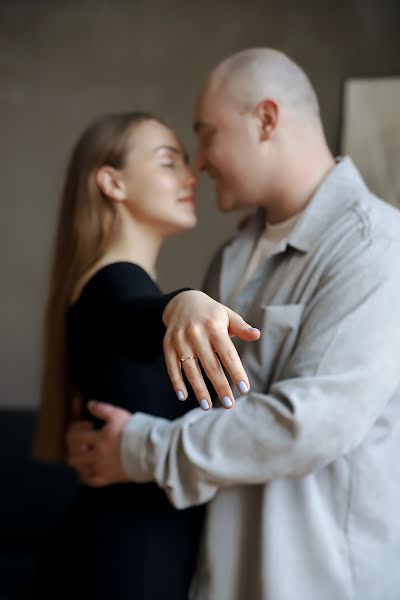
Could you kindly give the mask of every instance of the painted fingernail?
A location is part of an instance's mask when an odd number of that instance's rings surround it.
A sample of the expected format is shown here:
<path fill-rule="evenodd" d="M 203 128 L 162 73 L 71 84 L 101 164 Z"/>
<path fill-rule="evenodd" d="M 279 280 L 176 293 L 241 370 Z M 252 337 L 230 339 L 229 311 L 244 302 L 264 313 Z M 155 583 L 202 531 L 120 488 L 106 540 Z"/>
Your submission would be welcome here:
<path fill-rule="evenodd" d="M 245 381 L 240 381 L 237 387 L 240 392 L 244 394 L 248 392 L 248 387 Z"/>
<path fill-rule="evenodd" d="M 254 327 L 249 327 L 248 330 L 251 331 L 259 331 L 259 329 Z"/>
<path fill-rule="evenodd" d="M 228 408 L 232 406 L 233 404 L 231 399 L 227 396 L 225 396 L 224 398 L 223 396 L 222 402 L 221 400 L 223 406 L 226 408 Z"/>
<path fill-rule="evenodd" d="M 177 393 L 178 400 L 183 401 L 185 399 L 184 394 L 180 389 Z"/>
<path fill-rule="evenodd" d="M 200 407 L 205 411 L 209 410 L 209 405 L 206 399 L 202 399 L 200 402 Z"/>

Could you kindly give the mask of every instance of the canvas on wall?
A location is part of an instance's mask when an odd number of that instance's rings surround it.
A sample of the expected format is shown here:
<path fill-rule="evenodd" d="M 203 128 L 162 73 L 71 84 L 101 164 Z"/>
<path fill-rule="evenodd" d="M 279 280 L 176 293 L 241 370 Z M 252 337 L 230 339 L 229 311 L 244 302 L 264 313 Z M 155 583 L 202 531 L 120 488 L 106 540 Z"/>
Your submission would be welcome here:
<path fill-rule="evenodd" d="M 349 154 L 359 169 L 371 190 L 383 199 L 400 208 L 400 77 L 390 76 L 386 77 L 351 77 L 346 79 L 344 83 L 343 100 L 343 117 L 341 133 L 341 154 Z"/>

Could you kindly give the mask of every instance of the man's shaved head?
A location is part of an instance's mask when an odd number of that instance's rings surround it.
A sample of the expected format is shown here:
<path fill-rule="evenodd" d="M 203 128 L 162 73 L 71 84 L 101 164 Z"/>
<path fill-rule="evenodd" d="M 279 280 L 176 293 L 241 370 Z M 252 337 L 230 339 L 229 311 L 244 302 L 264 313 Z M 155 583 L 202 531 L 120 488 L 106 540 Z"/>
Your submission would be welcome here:
<path fill-rule="evenodd" d="M 319 119 L 319 104 L 314 90 L 307 76 L 299 66 L 284 54 L 276 50 L 267 48 L 256 48 L 242 51 L 231 56 L 219 64 L 212 72 L 206 83 L 206 89 L 229 98 L 240 108 L 244 110 L 251 110 L 261 101 L 268 98 L 276 101 L 281 107 L 309 113 Z"/>
<path fill-rule="evenodd" d="M 219 209 L 225 212 L 236 208 L 263 206 L 267 211 L 270 222 L 279 222 L 301 210 L 319 183 L 335 163 L 327 144 L 320 116 L 318 101 L 314 90 L 306 74 L 296 63 L 279 51 L 265 48 L 243 50 L 225 59 L 214 68 L 204 84 L 195 106 L 193 127 L 198 137 L 198 146 L 196 156 L 196 169 L 205 170 L 215 182 Z"/>

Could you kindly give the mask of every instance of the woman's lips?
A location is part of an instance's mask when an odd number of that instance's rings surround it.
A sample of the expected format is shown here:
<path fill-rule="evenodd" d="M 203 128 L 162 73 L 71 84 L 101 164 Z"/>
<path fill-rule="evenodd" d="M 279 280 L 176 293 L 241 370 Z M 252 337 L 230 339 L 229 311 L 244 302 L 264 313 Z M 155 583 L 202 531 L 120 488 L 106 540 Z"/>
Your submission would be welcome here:
<path fill-rule="evenodd" d="M 196 205 L 196 200 L 194 194 L 192 194 L 180 199 L 180 202 L 184 202 L 190 204 L 194 206 Z"/>

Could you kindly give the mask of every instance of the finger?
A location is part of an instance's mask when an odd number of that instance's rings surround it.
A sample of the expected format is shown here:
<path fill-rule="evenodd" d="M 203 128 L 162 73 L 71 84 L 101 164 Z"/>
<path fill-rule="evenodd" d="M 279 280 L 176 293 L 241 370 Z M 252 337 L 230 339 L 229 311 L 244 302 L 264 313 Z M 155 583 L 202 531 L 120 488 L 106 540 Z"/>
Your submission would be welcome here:
<path fill-rule="evenodd" d="M 79 440 L 82 433 L 83 432 L 93 431 L 93 424 L 88 421 L 78 421 L 69 425 L 66 434 L 67 446 L 71 443 L 75 443 L 75 440 Z"/>
<path fill-rule="evenodd" d="M 119 413 L 122 409 L 111 404 L 90 400 L 87 405 L 90 412 L 93 416 L 104 421 L 109 422 L 118 417 Z"/>
<path fill-rule="evenodd" d="M 67 445 L 68 453 L 69 457 L 74 456 L 78 456 L 87 453 L 91 448 L 95 447 L 98 440 L 99 432 L 95 431 L 83 431 L 79 432 L 69 432 L 67 435 Z"/>
<path fill-rule="evenodd" d="M 93 475 L 93 470 L 91 467 L 87 467 L 81 466 L 83 467 L 78 468 L 73 465 L 70 465 L 76 472 L 78 476 L 81 483 L 88 485 L 88 483 L 90 479 Z"/>
<path fill-rule="evenodd" d="M 229 409 L 233 407 L 235 403 L 234 397 L 231 388 L 219 361 L 215 353 L 213 348 L 202 343 L 196 350 L 198 353 L 202 366 L 214 388 L 221 403 L 224 408 Z M 198 368 L 199 374 L 191 369 L 188 373 L 188 369 L 186 366 L 185 372 L 196 394 L 196 398 L 198 396 L 196 392 L 197 388 L 202 383 L 207 391 L 200 369 Z M 199 377 L 202 379 L 200 384 Z"/>
<path fill-rule="evenodd" d="M 74 468 L 75 471 L 78 476 L 79 480 L 82 484 L 88 485 L 88 481 L 90 478 L 90 472 L 88 471 L 80 471 Z"/>
<path fill-rule="evenodd" d="M 211 321 L 207 325 L 207 330 L 201 329 L 197 331 L 192 328 L 192 346 L 198 356 L 200 361 L 224 408 L 229 409 L 233 407 L 235 403 L 234 396 L 228 381 L 216 353 L 217 352 L 227 346 L 232 349 L 232 355 L 238 359 L 241 367 L 242 366 L 236 350 L 230 338 L 225 324 Z M 239 380 L 234 380 L 236 384 L 240 385 L 240 390 L 248 389 L 248 377 L 242 367 Z M 193 380 L 190 380 L 191 385 L 194 385 Z"/>
<path fill-rule="evenodd" d="M 103 487 L 109 483 L 106 478 L 98 475 L 91 475 L 87 480 L 87 484 L 88 486 L 96 488 Z"/>
<path fill-rule="evenodd" d="M 194 325 L 183 334 L 177 336 L 178 343 L 177 347 L 180 352 L 188 352 L 187 356 L 197 355 L 212 384 L 217 393 L 223 407 L 228 409 L 233 407 L 234 403 L 234 397 L 232 391 L 212 346 L 212 341 L 215 336 L 214 332 L 218 331 L 221 327 L 225 331 L 225 335 L 231 344 L 230 339 L 226 329 L 226 325 L 221 325 L 209 321 L 206 332 L 202 327 L 197 327 Z M 185 361 L 183 365 L 186 375 L 193 389 L 200 406 L 205 410 L 212 405 L 207 386 L 205 384 L 202 374 L 196 361 L 191 359 Z M 190 336 L 190 345 L 186 343 L 186 336 Z M 190 350 L 192 347 L 194 351 Z"/>
<path fill-rule="evenodd" d="M 73 467 L 79 471 L 91 468 L 91 469 L 98 468 L 98 458 L 94 449 L 84 454 L 71 455 L 68 461 L 68 464 Z"/>
<path fill-rule="evenodd" d="M 94 466 L 92 463 L 92 465 L 80 466 L 78 472 L 81 482 L 92 487 L 100 487 L 109 483 L 108 479 L 105 474 L 100 471 L 98 465 Z"/>
<path fill-rule="evenodd" d="M 168 373 L 174 390 L 179 400 L 186 400 L 188 396 L 188 392 L 181 373 L 181 364 L 179 359 L 179 355 L 176 348 L 174 347 L 171 339 L 169 336 L 165 336 L 163 343 L 165 360 Z"/>
<path fill-rule="evenodd" d="M 97 476 L 91 468 L 85 470 L 79 471 L 78 472 L 79 479 L 82 484 L 92 487 L 96 487 L 93 483 L 96 478 L 97 480 Z"/>
<path fill-rule="evenodd" d="M 71 429 L 78 431 L 90 431 L 94 430 L 94 426 L 92 422 L 88 421 L 77 421 L 71 425 Z"/>
<path fill-rule="evenodd" d="M 92 444 L 88 444 L 82 443 L 76 442 L 78 443 L 72 443 L 68 444 L 68 457 L 70 458 L 74 457 L 78 457 L 86 454 L 94 449 L 94 445 Z"/>
<path fill-rule="evenodd" d="M 235 385 L 241 394 L 245 394 L 249 392 L 250 388 L 250 383 L 246 372 L 243 366 L 236 348 L 229 337 L 227 337 L 222 331 L 221 333 L 217 333 L 213 339 L 214 350 L 218 353 L 219 360 L 229 375 L 231 380 Z"/>
<path fill-rule="evenodd" d="M 69 458 L 76 456 L 79 456 L 87 453 L 92 447 L 86 444 L 77 442 L 78 443 L 71 443 L 71 442 L 67 444 L 68 450 L 68 454 Z"/>
<path fill-rule="evenodd" d="M 197 358 L 188 358 L 181 363 L 182 367 L 197 399 L 201 408 L 205 411 L 209 410 L 212 406 L 212 402 L 209 393 L 199 366 Z M 192 353 L 187 354 L 182 355 L 190 357 L 196 356 Z"/>
<path fill-rule="evenodd" d="M 94 445 L 99 436 L 99 431 L 92 429 L 83 430 L 77 429 L 71 429 L 66 434 L 68 444 L 69 443 L 74 444 L 78 444 L 80 443 L 88 445 Z"/>
<path fill-rule="evenodd" d="M 260 330 L 251 326 L 238 314 L 231 310 L 232 309 L 227 308 L 228 315 L 229 321 L 229 335 L 238 337 L 246 341 L 255 341 L 260 338 L 261 334 Z"/>

